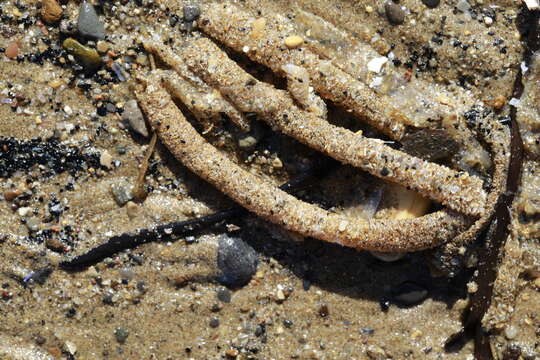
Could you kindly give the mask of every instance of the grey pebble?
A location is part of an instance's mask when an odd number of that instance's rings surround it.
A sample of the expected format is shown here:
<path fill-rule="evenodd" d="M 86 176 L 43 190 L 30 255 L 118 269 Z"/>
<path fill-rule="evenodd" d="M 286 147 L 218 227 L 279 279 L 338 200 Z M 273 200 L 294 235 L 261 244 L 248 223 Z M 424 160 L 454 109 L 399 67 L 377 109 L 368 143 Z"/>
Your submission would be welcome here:
<path fill-rule="evenodd" d="M 111 192 L 115 200 L 119 206 L 123 206 L 124 205 L 129 201 L 133 199 L 133 194 L 130 186 L 126 184 L 121 183 L 123 184 L 115 184 L 111 185 Z"/>
<path fill-rule="evenodd" d="M 385 13 L 389 22 L 393 25 L 399 25 L 404 23 L 405 17 L 405 13 L 401 6 L 397 4 L 392 1 L 387 1 L 385 4 Z"/>
<path fill-rule="evenodd" d="M 239 238 L 226 235 L 220 235 L 218 242 L 218 254 L 217 259 L 218 267 L 221 273 L 216 279 L 223 285 L 234 287 L 239 287 L 248 283 L 257 270 L 258 260 L 258 256 L 254 249 Z"/>
<path fill-rule="evenodd" d="M 435 8 L 440 4 L 440 0 L 422 0 L 423 4 L 428 7 L 431 8 Z"/>
<path fill-rule="evenodd" d="M 105 31 L 103 23 L 100 21 L 96 11 L 93 5 L 85 1 L 80 5 L 78 20 L 77 25 L 79 33 L 84 36 L 89 38 L 96 39 L 105 39 Z"/>
<path fill-rule="evenodd" d="M 123 344 L 126 342 L 128 335 L 129 337 L 129 332 L 127 329 L 121 328 L 117 328 L 116 330 L 115 328 L 114 334 L 117 342 L 121 344 Z"/>
<path fill-rule="evenodd" d="M 428 295 L 428 290 L 421 285 L 411 281 L 407 281 L 400 284 L 392 290 L 393 299 L 399 303 L 403 305 L 414 305 L 419 303 L 426 299 Z"/>
<path fill-rule="evenodd" d="M 125 123 L 127 123 L 130 128 L 137 133 L 145 137 L 148 137 L 149 133 L 145 122 L 143 114 L 138 105 L 136 100 L 132 99 L 125 103 L 124 110 L 122 114 L 122 118 Z"/>
<path fill-rule="evenodd" d="M 224 303 L 230 303 L 231 301 L 231 293 L 228 289 L 224 288 L 220 288 L 217 292 L 217 296 L 218 300 Z"/>
<path fill-rule="evenodd" d="M 27 228 L 31 231 L 38 231 L 41 223 L 40 219 L 36 217 L 28 217 L 30 218 L 26 219 L 26 224 Z"/>
<path fill-rule="evenodd" d="M 199 18 L 199 17 L 201 13 L 200 7 L 197 5 L 187 5 L 183 7 L 183 17 L 186 22 L 191 22 Z"/>

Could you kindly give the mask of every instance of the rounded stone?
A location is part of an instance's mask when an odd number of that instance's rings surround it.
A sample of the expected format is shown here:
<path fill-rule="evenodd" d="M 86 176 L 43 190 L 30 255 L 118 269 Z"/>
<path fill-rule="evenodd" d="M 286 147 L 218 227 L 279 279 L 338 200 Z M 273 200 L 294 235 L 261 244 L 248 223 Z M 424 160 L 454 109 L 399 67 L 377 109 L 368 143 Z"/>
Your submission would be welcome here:
<path fill-rule="evenodd" d="M 395 3 L 392 1 L 387 1 L 385 4 L 385 13 L 388 20 L 392 25 L 400 25 L 404 23 L 405 17 L 405 12 L 400 5 Z"/>
<path fill-rule="evenodd" d="M 220 235 L 218 242 L 218 250 L 217 263 L 220 273 L 217 278 L 217 281 L 226 286 L 235 287 L 239 287 L 248 283 L 257 270 L 258 260 L 258 256 L 254 249 L 239 238 L 225 235 Z"/>
<path fill-rule="evenodd" d="M 422 0 L 423 4 L 429 8 L 435 8 L 440 4 L 440 0 Z"/>

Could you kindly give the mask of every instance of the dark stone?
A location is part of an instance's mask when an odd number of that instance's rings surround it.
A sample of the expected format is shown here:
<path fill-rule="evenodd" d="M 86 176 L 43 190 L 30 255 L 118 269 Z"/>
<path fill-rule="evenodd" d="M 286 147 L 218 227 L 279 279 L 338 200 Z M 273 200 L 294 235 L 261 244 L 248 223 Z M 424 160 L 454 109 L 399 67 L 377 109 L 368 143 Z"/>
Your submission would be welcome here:
<path fill-rule="evenodd" d="M 400 25 L 404 23 L 405 17 L 405 13 L 400 5 L 395 3 L 392 1 L 387 1 L 385 4 L 385 11 L 388 21 L 393 25 Z"/>
<path fill-rule="evenodd" d="M 219 319 L 217 318 L 212 318 L 209 323 L 209 325 L 211 328 L 215 328 L 219 327 L 220 323 Z"/>
<path fill-rule="evenodd" d="M 217 281 L 226 286 L 235 287 L 239 287 L 248 283 L 257 270 L 258 260 L 258 256 L 254 249 L 239 238 L 222 235 L 218 241 L 218 252 L 217 261 L 221 274 L 217 277 Z"/>
<path fill-rule="evenodd" d="M 129 337 L 129 331 L 126 329 L 122 328 L 119 328 L 115 329 L 114 333 L 116 340 L 119 344 L 123 344 L 126 342 L 128 335 Z"/>
<path fill-rule="evenodd" d="M 105 39 L 105 31 L 103 23 L 100 21 L 96 11 L 93 5 L 85 1 L 81 5 L 79 12 L 78 20 L 77 25 L 79 33 L 83 36 L 93 39 Z"/>
<path fill-rule="evenodd" d="M 400 284 L 392 290 L 392 296 L 393 300 L 400 304 L 408 306 L 415 305 L 420 303 L 427 298 L 428 294 L 428 290 L 421 285 L 411 281 L 407 281 Z"/>
<path fill-rule="evenodd" d="M 217 296 L 218 300 L 224 303 L 230 303 L 231 301 L 231 293 L 228 289 L 224 288 L 220 288 L 217 292 Z"/>
<path fill-rule="evenodd" d="M 187 5 L 183 7 L 183 17 L 186 22 L 191 22 L 199 18 L 199 17 L 201 13 L 200 7 L 197 5 Z"/>
<path fill-rule="evenodd" d="M 440 4 L 440 0 L 422 0 L 423 4 L 429 8 L 435 8 Z"/>

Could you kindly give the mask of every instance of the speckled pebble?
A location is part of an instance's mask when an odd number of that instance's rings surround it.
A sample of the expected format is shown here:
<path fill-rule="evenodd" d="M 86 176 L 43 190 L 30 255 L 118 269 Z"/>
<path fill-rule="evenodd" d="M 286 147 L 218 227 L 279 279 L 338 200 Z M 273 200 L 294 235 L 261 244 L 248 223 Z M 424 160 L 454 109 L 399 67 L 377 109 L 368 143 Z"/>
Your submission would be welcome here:
<path fill-rule="evenodd" d="M 129 331 L 127 329 L 121 328 L 116 328 L 114 332 L 115 338 L 118 343 L 123 344 L 125 343 L 129 335 Z"/>
<path fill-rule="evenodd" d="M 220 283 L 227 286 L 236 287 L 242 286 L 248 283 L 257 270 L 258 258 L 257 254 L 253 248 L 247 244 L 242 239 L 235 237 L 230 237 L 226 235 L 222 235 L 219 239 L 218 244 L 218 266 L 221 272 L 217 279 Z"/>
<path fill-rule="evenodd" d="M 201 13 L 200 7 L 197 5 L 187 5 L 183 7 L 183 17 L 186 22 L 191 22 L 199 18 L 199 17 Z"/>

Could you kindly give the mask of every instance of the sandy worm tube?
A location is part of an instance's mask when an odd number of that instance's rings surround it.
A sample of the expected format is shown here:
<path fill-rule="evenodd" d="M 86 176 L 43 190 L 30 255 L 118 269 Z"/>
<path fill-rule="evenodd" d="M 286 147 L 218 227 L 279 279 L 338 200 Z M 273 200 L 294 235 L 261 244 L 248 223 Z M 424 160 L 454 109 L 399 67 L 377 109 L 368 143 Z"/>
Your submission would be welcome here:
<path fill-rule="evenodd" d="M 485 212 L 486 193 L 482 188 L 482 179 L 463 172 L 458 172 L 437 164 L 428 162 L 391 148 L 378 139 L 367 138 L 340 127 L 335 126 L 311 113 L 297 108 L 289 94 L 270 85 L 259 81 L 244 71 L 211 41 L 205 38 L 198 38 L 187 43 L 178 52 L 178 56 L 170 54 L 170 50 L 156 43 L 145 41 L 145 47 L 159 56 L 165 56 L 172 61 L 185 62 L 191 70 L 233 102 L 240 111 L 258 113 L 275 128 L 307 145 L 340 161 L 360 168 L 378 177 L 407 186 L 428 198 L 438 201 L 452 209 L 468 215 L 479 217 Z"/>
<path fill-rule="evenodd" d="M 305 67 L 309 72 L 311 84 L 320 95 L 351 110 L 358 116 L 380 131 L 394 139 L 399 140 L 404 133 L 406 124 L 411 122 L 404 114 L 385 101 L 366 85 L 338 68 L 329 61 L 322 60 L 318 55 L 303 47 L 288 49 L 284 44 L 284 39 L 289 35 L 284 27 L 277 21 L 269 21 L 274 19 L 267 19 L 261 36 L 253 36 L 251 29 L 255 19 L 246 12 L 234 5 L 219 3 L 209 3 L 204 9 L 198 23 L 199 27 L 206 33 L 220 42 L 239 52 L 245 52 L 251 60 L 263 64 L 279 74 L 283 75 L 282 66 L 289 64 Z"/>
<path fill-rule="evenodd" d="M 177 159 L 196 174 L 210 183 L 247 209 L 261 217 L 290 230 L 301 234 L 359 249 L 392 252 L 403 252 L 420 250 L 434 247 L 453 238 L 467 227 L 468 221 L 461 215 L 445 211 L 441 211 L 418 218 L 406 220 L 361 221 L 329 212 L 310 204 L 303 202 L 284 192 L 268 182 L 242 169 L 206 141 L 191 125 L 176 106 L 158 79 L 151 78 L 144 91 L 136 92 L 137 99 L 160 138 Z"/>

